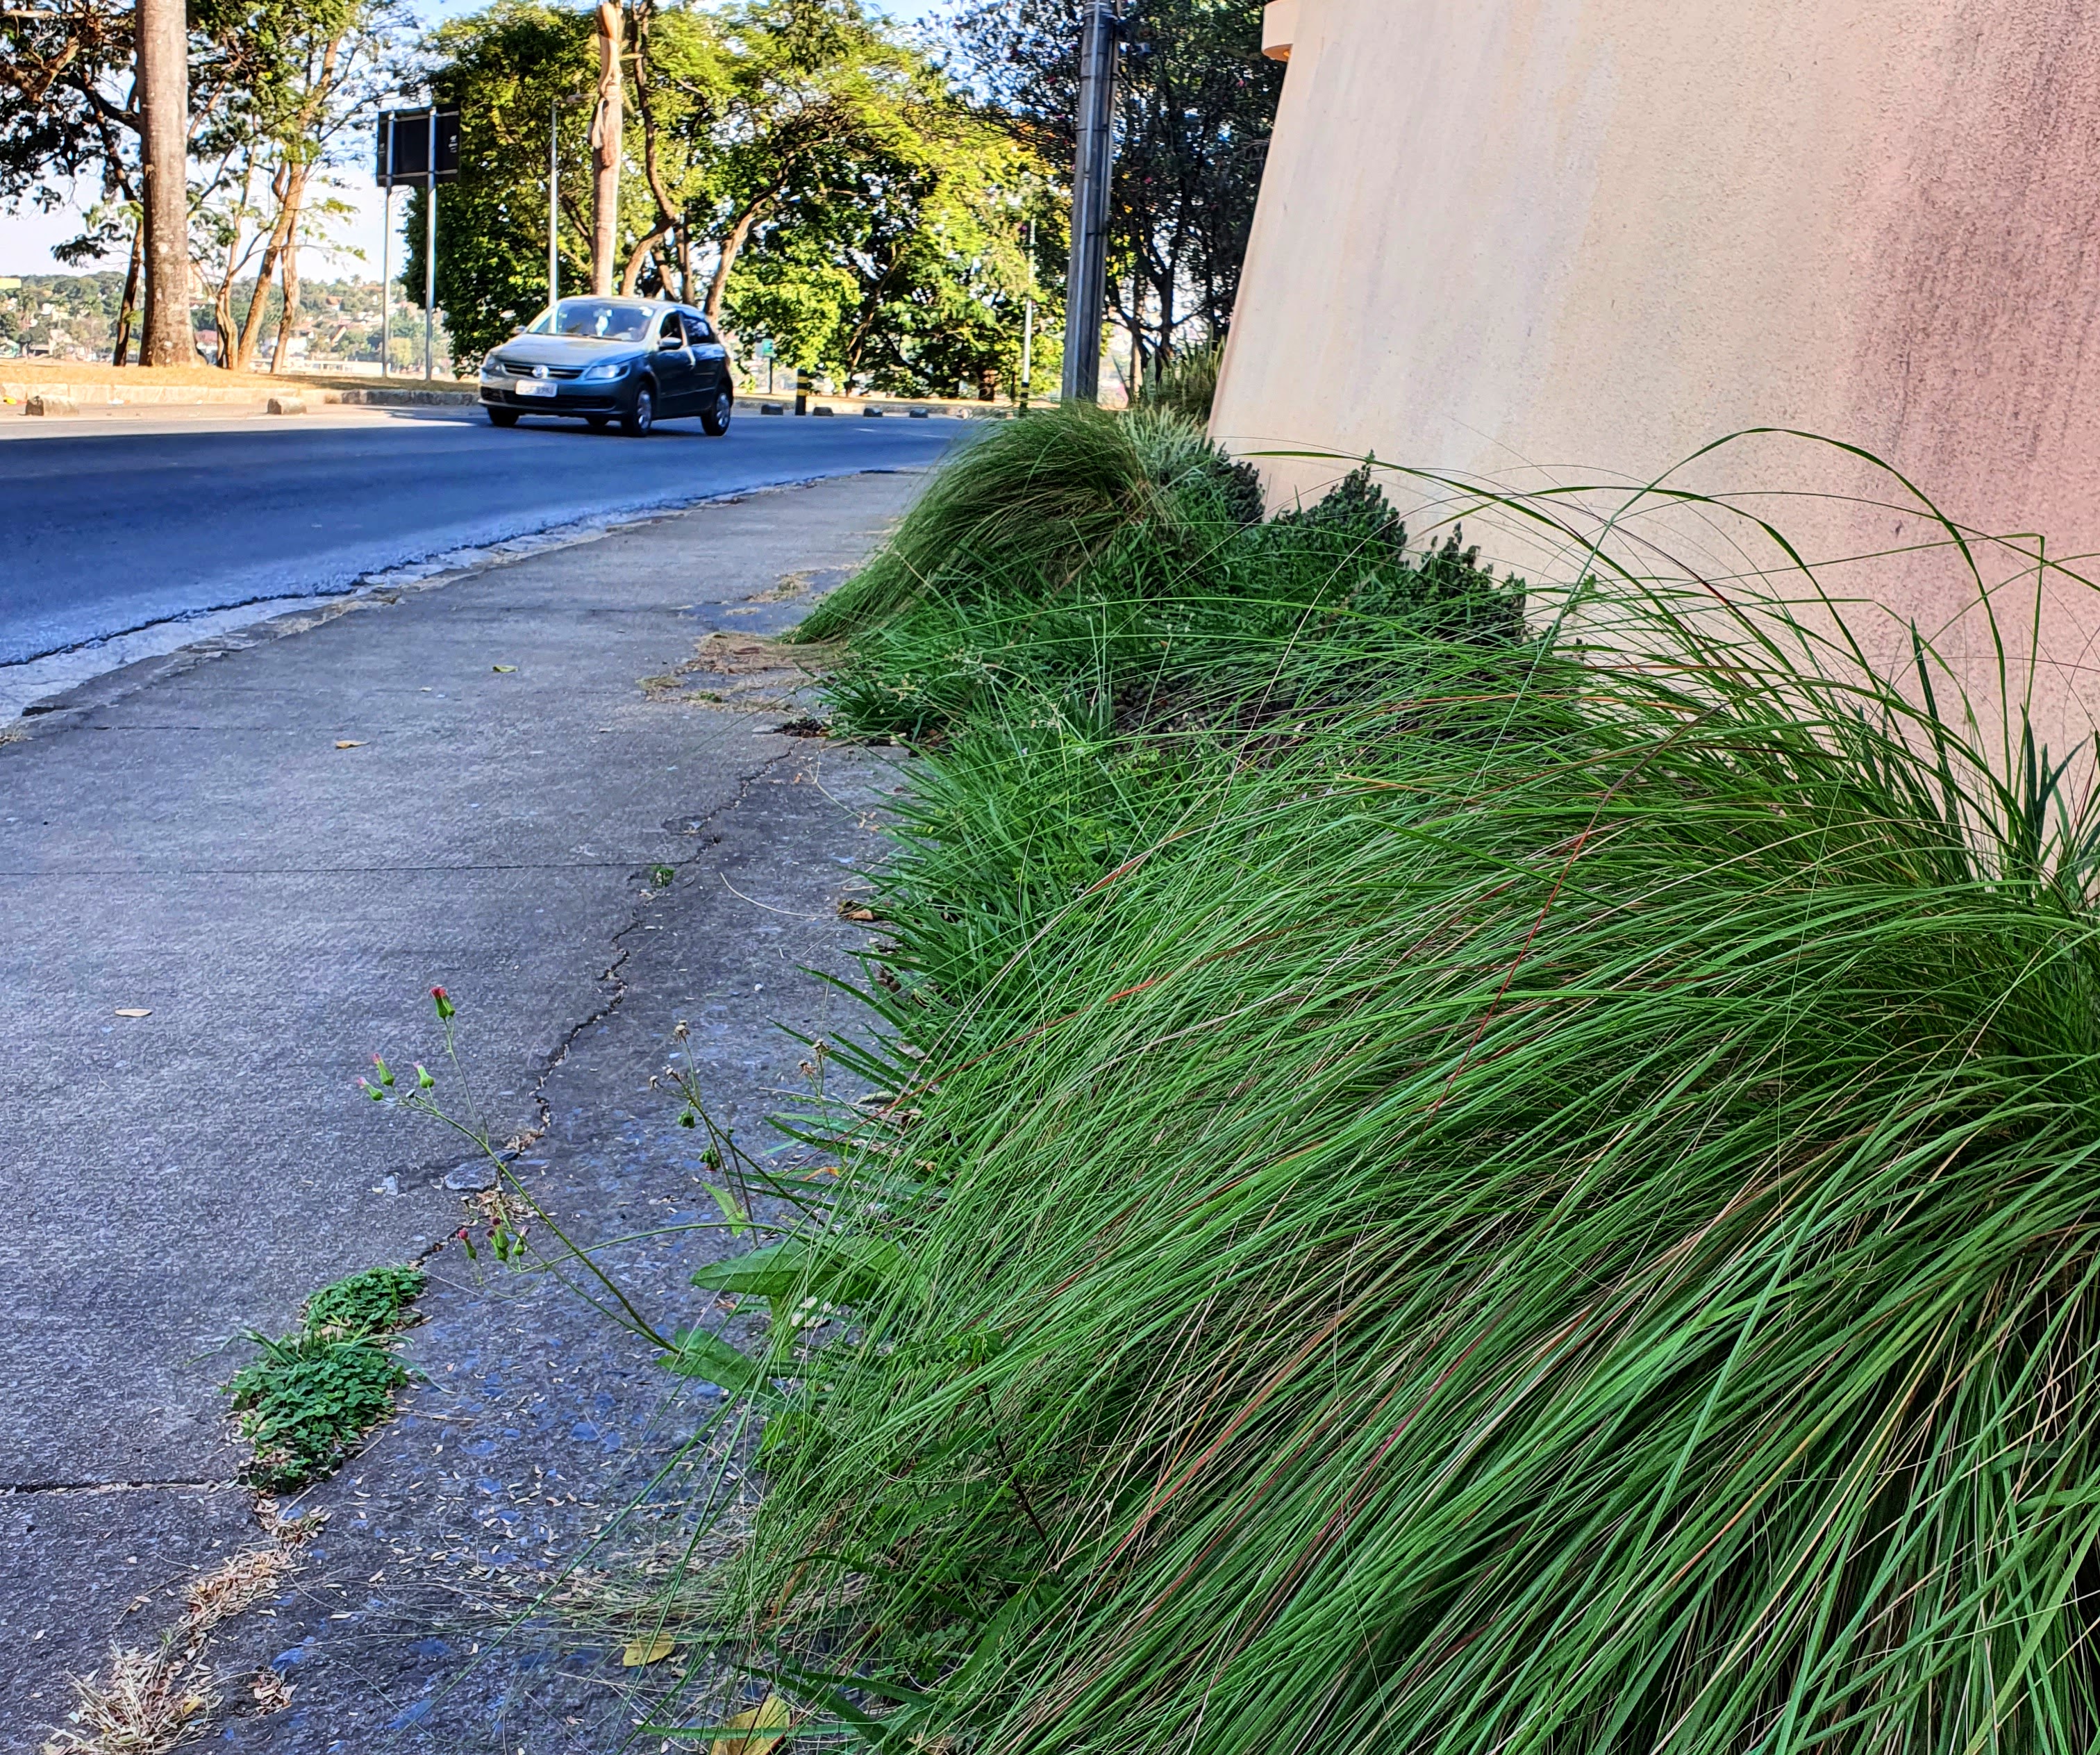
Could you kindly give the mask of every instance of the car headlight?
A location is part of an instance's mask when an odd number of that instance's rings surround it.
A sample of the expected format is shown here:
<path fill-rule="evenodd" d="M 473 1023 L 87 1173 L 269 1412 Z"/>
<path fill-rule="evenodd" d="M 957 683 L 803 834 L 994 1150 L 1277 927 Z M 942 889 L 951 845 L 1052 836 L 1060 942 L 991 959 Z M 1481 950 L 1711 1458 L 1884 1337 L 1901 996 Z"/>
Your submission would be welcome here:
<path fill-rule="evenodd" d="M 501 361 L 493 355 L 484 359 L 480 368 L 480 376 L 483 377 L 499 377 L 505 375 L 504 368 Z"/>
<path fill-rule="evenodd" d="M 588 368 L 580 376 L 586 381 L 602 381 L 616 379 L 624 376 L 629 368 L 629 362 L 623 360 L 602 364 Z"/>

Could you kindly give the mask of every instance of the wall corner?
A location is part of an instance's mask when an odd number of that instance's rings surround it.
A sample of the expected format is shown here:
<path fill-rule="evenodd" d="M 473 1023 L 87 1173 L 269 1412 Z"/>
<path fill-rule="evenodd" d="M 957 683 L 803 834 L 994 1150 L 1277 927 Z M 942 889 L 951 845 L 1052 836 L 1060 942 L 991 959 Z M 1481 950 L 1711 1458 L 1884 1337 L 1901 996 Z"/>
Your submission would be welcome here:
<path fill-rule="evenodd" d="M 1301 0 L 1271 0 L 1264 8 L 1263 52 L 1267 58 L 1285 62 L 1290 61 L 1298 29 Z"/>

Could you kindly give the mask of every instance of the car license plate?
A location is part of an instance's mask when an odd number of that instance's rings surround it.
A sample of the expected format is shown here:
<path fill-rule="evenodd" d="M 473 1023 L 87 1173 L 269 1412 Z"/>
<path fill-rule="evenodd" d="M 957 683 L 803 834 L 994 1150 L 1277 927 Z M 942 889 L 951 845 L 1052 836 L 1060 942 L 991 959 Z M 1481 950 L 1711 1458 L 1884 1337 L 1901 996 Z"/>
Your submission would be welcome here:
<path fill-rule="evenodd" d="M 514 387 L 519 394 L 530 396 L 552 397 L 557 395 L 557 386 L 552 382 L 529 381 L 519 381 Z"/>

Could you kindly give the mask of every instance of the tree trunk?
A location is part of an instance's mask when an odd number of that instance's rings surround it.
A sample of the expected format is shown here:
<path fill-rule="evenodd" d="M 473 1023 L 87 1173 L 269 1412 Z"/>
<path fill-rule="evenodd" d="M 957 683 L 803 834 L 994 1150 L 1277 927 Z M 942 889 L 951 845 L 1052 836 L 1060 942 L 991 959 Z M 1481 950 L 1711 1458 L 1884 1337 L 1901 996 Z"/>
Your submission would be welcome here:
<path fill-rule="evenodd" d="M 236 326 L 232 315 L 232 297 L 237 271 L 242 258 L 242 238 L 255 165 L 252 152 L 245 161 L 239 199 L 235 205 L 232 231 L 227 240 L 224 268 L 214 296 L 214 322 L 218 340 L 218 365 L 228 372 L 235 368 L 237 353 Z"/>
<path fill-rule="evenodd" d="M 596 12 L 600 67 L 597 108 L 590 134 L 594 165 L 593 275 L 593 291 L 603 297 L 613 290 L 619 220 L 620 175 L 623 150 L 623 86 L 620 65 L 625 20 L 620 0 L 601 0 Z"/>
<path fill-rule="evenodd" d="M 140 363 L 154 365 L 192 365 L 196 358 L 189 302 L 190 266 L 187 179 L 188 77 L 185 0 L 136 0 L 137 104 L 140 113 L 145 311 Z"/>
<path fill-rule="evenodd" d="M 630 297 L 635 293 L 639 271 L 657 243 L 680 230 L 680 213 L 663 183 L 658 159 L 656 121 L 651 102 L 647 60 L 649 11 L 638 7 L 635 24 L 635 94 L 643 133 L 643 165 L 645 179 L 659 212 L 655 227 L 638 242 L 629 254 L 621 276 L 621 293 Z M 661 294 L 668 296 L 671 291 L 670 279 L 658 262 Z M 682 301 L 690 301 L 690 293 L 682 274 L 677 295 Z"/>
<path fill-rule="evenodd" d="M 278 197 L 279 210 L 258 270 L 254 295 L 240 329 L 234 369 L 246 373 L 251 367 L 262 326 L 267 293 L 279 262 L 296 223 L 302 199 L 306 171 L 303 165 L 281 165 L 273 181 L 273 192 Z"/>
<path fill-rule="evenodd" d="M 120 367 L 127 364 L 141 273 L 143 243 L 143 213 L 135 223 L 126 277 L 122 293 L 111 363 Z"/>
<path fill-rule="evenodd" d="M 704 311 L 711 326 L 720 330 L 726 281 L 765 203 L 761 200 L 746 209 L 737 218 L 721 246 L 720 258 L 708 288 Z"/>
<path fill-rule="evenodd" d="M 297 319 L 299 286 L 298 283 L 296 230 L 288 238 L 280 261 L 284 306 L 280 316 L 277 343 L 271 365 L 274 374 L 289 371 L 290 346 Z"/>
<path fill-rule="evenodd" d="M 650 258 L 656 244 L 670 234 L 674 222 L 664 221 L 639 240 L 629 255 L 620 276 L 620 292 L 623 297 L 634 297 L 641 269 Z M 670 290 L 668 278 L 662 275 L 660 267 L 662 294 L 668 296 Z"/>

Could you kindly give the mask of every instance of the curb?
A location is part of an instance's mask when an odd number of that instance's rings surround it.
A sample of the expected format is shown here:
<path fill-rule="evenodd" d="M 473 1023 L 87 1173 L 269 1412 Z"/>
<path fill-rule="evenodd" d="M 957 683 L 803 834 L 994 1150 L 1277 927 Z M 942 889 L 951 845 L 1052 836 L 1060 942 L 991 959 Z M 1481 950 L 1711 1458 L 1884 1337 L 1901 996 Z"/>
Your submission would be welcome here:
<path fill-rule="evenodd" d="M 479 390 L 399 390 L 384 388 L 335 390 L 321 391 L 319 399 L 324 403 L 351 405 L 387 407 L 453 406 L 479 406 Z"/>
<path fill-rule="evenodd" d="M 293 379 L 280 390 L 258 386 L 232 387 L 180 385 L 136 385 L 95 381 L 13 381 L 0 378 L 0 400 L 25 405 L 38 401 L 71 403 L 75 412 L 82 406 L 255 406 L 278 399 L 333 403 L 386 407 L 474 406 L 479 400 L 478 390 L 399 389 L 390 387 L 334 389 L 308 386 Z"/>

